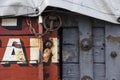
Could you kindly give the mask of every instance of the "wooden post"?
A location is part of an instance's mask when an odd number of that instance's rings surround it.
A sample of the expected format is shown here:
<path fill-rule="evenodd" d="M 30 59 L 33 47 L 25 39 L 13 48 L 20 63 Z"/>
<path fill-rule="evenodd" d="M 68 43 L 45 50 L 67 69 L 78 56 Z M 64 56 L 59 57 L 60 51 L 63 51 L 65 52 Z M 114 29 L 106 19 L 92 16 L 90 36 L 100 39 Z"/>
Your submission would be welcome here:
<path fill-rule="evenodd" d="M 79 58 L 80 66 L 80 72 L 81 76 L 80 74 L 80 80 L 88 79 L 92 80 L 93 78 L 93 55 L 91 43 L 92 43 L 92 29 L 89 18 L 82 17 L 84 18 L 80 17 L 78 25 L 79 29 L 79 46 L 80 44 L 79 48 L 80 48 L 79 52 L 80 60 Z"/>

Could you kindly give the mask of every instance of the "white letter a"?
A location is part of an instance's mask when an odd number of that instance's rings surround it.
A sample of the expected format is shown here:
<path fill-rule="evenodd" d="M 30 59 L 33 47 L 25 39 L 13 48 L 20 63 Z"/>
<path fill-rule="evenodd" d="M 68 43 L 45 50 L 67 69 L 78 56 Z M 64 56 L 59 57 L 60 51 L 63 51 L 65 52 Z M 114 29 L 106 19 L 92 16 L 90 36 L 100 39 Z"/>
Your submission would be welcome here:
<path fill-rule="evenodd" d="M 13 39 L 9 39 L 5 52 L 5 53 L 2 60 L 1 64 L 5 64 L 11 62 L 12 61 L 13 62 L 17 62 L 19 64 L 26 64 L 26 61 L 24 53 L 21 42 L 19 38 L 11 38 Z"/>

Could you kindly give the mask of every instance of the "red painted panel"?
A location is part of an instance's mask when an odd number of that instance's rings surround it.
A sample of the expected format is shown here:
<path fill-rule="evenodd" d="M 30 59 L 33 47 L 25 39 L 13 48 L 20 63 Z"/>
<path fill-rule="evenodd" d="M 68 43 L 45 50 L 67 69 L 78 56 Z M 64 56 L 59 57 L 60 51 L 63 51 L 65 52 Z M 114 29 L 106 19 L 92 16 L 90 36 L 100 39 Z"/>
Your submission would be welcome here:
<path fill-rule="evenodd" d="M 16 39 L 16 38 L 21 40 L 21 42 L 23 45 L 22 46 L 26 47 L 30 47 L 30 38 L 35 38 L 35 36 L 0 36 L 1 46 L 2 47 L 6 47 L 8 43 L 9 39 Z"/>
<path fill-rule="evenodd" d="M 47 63 L 43 63 L 44 67 L 43 69 L 44 71 L 44 80 L 60 80 L 60 76 L 59 63 L 55 63 L 48 61 Z M 58 38 L 58 33 L 59 32 L 56 31 L 52 32 L 44 37 L 44 39 L 45 41 L 49 39 L 50 38 Z"/>
<path fill-rule="evenodd" d="M 45 64 L 44 67 L 44 80 L 60 80 L 60 76 L 58 75 L 60 75 L 59 70 L 59 66 L 56 64 L 51 63 L 51 64 L 47 66 Z"/>
<path fill-rule="evenodd" d="M 1 18 L 0 21 L 0 35 L 18 35 L 23 34 L 21 35 L 27 34 L 31 34 L 29 30 L 29 26 L 27 25 L 26 18 L 22 18 L 21 21 L 22 19 L 22 26 L 21 24 L 22 28 L 21 30 L 9 30 L 1 26 Z M 33 27 L 34 27 L 36 31 L 37 33 L 39 29 L 38 28 L 38 23 L 37 18 L 31 18 L 31 22 Z"/>
<path fill-rule="evenodd" d="M 39 65 L 35 66 L 34 66 L 30 64 L 26 65 L 21 65 L 23 66 L 16 64 L 11 64 L 10 66 L 6 66 L 0 65 L 0 80 L 44 80 L 42 78 L 43 74 L 42 76 L 42 72 L 43 71 L 39 71 L 40 68 L 42 70 L 42 64 L 41 64 L 38 66 Z"/>
<path fill-rule="evenodd" d="M 23 65 L 19 65 L 15 63 L 11 63 L 10 65 L 1 65 L 0 63 L 0 80 L 43 80 L 43 64 L 41 62 L 35 65 L 29 63 L 30 59 L 30 38 L 34 38 L 34 36 L 30 36 L 27 34 L 32 34 L 29 31 L 28 24 L 27 26 L 26 21 L 24 17 L 22 20 L 22 30 L 9 30 L 2 27 L 1 26 L 1 20 L 0 23 L 0 42 L 1 46 L 0 47 L 0 60 L 1 62 L 4 55 L 6 47 L 7 47 L 8 41 L 11 38 L 20 38 L 23 44 L 22 43 L 22 48 L 24 48 L 24 50 L 28 63 L 28 64 Z M 42 33 L 42 27 L 40 24 L 38 28 L 38 23 L 37 18 L 32 18 L 32 24 L 36 31 L 40 33 Z M 43 48 L 42 42 L 43 44 L 42 39 L 40 39 L 40 51 L 42 51 L 42 46 Z M 18 36 L 18 35 L 22 35 L 23 36 Z M 12 36 L 13 34 L 15 36 Z M 11 36 L 9 36 L 10 34 Z"/>

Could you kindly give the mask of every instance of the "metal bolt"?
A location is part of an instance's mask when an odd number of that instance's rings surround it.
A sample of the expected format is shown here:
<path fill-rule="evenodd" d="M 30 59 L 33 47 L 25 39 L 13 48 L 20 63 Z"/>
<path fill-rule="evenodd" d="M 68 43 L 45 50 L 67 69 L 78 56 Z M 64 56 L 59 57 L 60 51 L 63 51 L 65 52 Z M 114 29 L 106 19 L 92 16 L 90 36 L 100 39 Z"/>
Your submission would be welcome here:
<path fill-rule="evenodd" d="M 120 17 L 118 17 L 117 21 L 120 22 Z"/>
<path fill-rule="evenodd" d="M 111 52 L 111 57 L 113 58 L 117 57 L 117 53 L 114 51 Z"/>
<path fill-rule="evenodd" d="M 53 46 L 53 42 L 50 40 L 46 41 L 45 44 L 46 48 L 51 48 Z"/>
<path fill-rule="evenodd" d="M 91 80 L 93 79 L 89 76 L 85 76 L 80 80 Z"/>
<path fill-rule="evenodd" d="M 82 40 L 81 43 L 81 49 L 85 51 L 89 51 L 92 47 L 92 41 L 93 40 L 89 39 L 86 38 Z"/>

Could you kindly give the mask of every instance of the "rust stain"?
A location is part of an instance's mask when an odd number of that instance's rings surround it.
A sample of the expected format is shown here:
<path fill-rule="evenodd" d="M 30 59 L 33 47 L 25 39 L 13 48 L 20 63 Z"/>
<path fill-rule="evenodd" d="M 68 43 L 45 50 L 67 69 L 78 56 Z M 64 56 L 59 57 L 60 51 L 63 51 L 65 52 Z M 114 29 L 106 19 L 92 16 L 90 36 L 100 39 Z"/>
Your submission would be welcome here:
<path fill-rule="evenodd" d="M 62 51 L 63 55 L 63 61 L 65 61 L 71 57 L 75 56 L 74 55 L 73 53 L 66 51 Z"/>
<path fill-rule="evenodd" d="M 48 61 L 50 57 L 51 52 L 52 53 L 51 49 L 47 48 L 44 50 L 43 57 L 43 62 L 48 62 Z"/>
<path fill-rule="evenodd" d="M 20 61 L 25 61 L 24 54 L 22 51 L 18 51 L 20 52 L 15 56 L 17 56 L 17 60 Z"/>
<path fill-rule="evenodd" d="M 109 35 L 107 38 L 108 41 L 112 42 L 116 42 L 120 43 L 120 36 L 116 37 Z"/>

